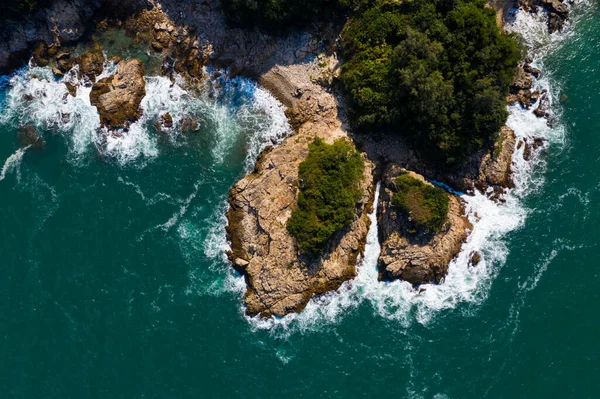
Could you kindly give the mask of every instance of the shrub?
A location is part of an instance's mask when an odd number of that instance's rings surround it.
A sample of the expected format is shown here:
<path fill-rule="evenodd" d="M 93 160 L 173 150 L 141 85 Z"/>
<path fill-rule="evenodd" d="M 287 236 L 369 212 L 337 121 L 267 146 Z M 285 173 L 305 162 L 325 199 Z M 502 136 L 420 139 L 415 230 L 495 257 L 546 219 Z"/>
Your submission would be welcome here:
<path fill-rule="evenodd" d="M 399 191 L 392 196 L 392 202 L 398 211 L 410 220 L 411 226 L 408 231 L 413 234 L 419 231 L 427 233 L 435 233 L 440 232 L 446 220 L 448 212 L 449 197 L 443 189 L 429 185 L 407 174 L 402 174 L 397 178 L 396 184 Z"/>
<path fill-rule="evenodd" d="M 331 237 L 339 230 L 352 221 L 356 211 L 356 205 L 361 196 L 360 185 L 364 170 L 364 163 L 361 154 L 354 149 L 353 145 L 341 138 L 330 145 L 316 138 L 309 146 L 309 155 L 299 166 L 299 193 L 297 205 L 287 223 L 287 230 L 296 239 L 299 250 L 310 255 L 317 255 L 323 251 Z"/>
<path fill-rule="evenodd" d="M 356 127 L 364 130 L 383 129 L 410 137 L 418 151 L 430 160 L 443 165 L 458 165 L 470 154 L 492 143 L 507 117 L 505 100 L 520 54 L 520 49 L 513 37 L 502 34 L 496 25 L 494 9 L 486 8 L 484 0 L 413 0 L 394 3 L 383 3 L 351 19 L 342 31 L 342 44 L 345 61 L 341 77 L 352 101 L 350 115 Z"/>

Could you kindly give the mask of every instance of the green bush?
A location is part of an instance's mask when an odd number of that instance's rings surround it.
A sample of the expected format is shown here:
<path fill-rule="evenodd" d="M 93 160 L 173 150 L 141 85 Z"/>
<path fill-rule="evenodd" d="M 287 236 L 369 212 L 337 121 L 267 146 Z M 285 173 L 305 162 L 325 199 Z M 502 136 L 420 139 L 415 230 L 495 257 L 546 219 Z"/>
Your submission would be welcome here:
<path fill-rule="evenodd" d="M 507 115 L 505 100 L 520 54 L 520 49 L 513 37 L 501 33 L 496 25 L 494 9 L 485 8 L 485 0 L 412 0 L 400 2 L 383 2 L 349 21 L 342 32 L 344 63 L 341 78 L 352 100 L 350 115 L 357 128 L 369 131 L 376 129 L 400 133 L 410 138 L 423 156 L 442 165 L 458 165 L 470 154 L 493 142 Z"/>
<path fill-rule="evenodd" d="M 309 153 L 306 159 L 299 165 L 299 193 L 297 205 L 287 223 L 287 230 L 297 241 L 298 248 L 303 252 L 310 255 L 317 255 L 325 249 L 330 238 L 339 230 L 352 221 L 356 211 L 356 205 L 361 196 L 360 185 L 364 170 L 364 162 L 361 154 L 354 149 L 353 145 L 341 138 L 330 145 L 316 138 L 309 146 Z"/>
<path fill-rule="evenodd" d="M 396 183 L 398 190 L 392 197 L 392 203 L 400 213 L 409 218 L 411 225 L 409 232 L 413 234 L 419 231 L 427 233 L 436 233 L 440 231 L 446 220 L 448 212 L 449 197 L 443 189 L 429 185 L 407 174 L 402 174 L 397 178 Z"/>

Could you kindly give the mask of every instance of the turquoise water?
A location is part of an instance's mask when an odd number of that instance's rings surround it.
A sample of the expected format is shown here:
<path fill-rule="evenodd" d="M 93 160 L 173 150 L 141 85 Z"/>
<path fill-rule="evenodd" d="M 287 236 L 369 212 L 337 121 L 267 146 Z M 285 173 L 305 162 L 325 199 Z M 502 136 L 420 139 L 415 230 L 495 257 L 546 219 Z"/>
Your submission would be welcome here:
<path fill-rule="evenodd" d="M 231 273 L 223 257 L 225 203 L 229 187 L 249 169 L 259 149 L 287 133 L 281 110 L 272 98 L 246 80 L 226 80 L 210 95 L 192 96 L 160 79 L 149 79 L 146 117 L 132 129 L 130 136 L 107 140 L 96 134 L 97 120 L 85 99 L 85 91 L 64 103 L 60 84 L 33 79 L 24 71 L 10 81 L 4 78 L 0 132 L 0 190 L 0 268 L 0 391 L 3 397 L 17 398 L 350 397 L 478 398 L 539 397 L 597 397 L 600 362 L 597 341 L 600 324 L 595 318 L 599 303 L 597 262 L 600 189 L 598 170 L 600 109 L 596 104 L 600 86 L 600 9 L 595 3 L 578 9 L 569 33 L 549 43 L 528 32 L 546 74 L 538 84 L 551 86 L 555 99 L 566 93 L 568 100 L 552 105 L 557 117 L 552 130 L 526 112 L 512 108 L 509 123 L 519 135 L 540 134 L 548 138 L 548 151 L 537 159 L 533 172 L 525 162 L 517 162 L 518 187 L 505 205 L 495 205 L 481 196 L 467 199 L 472 218 L 479 217 L 471 240 L 453 266 L 445 284 L 417 295 L 402 284 L 377 284 L 373 262 L 378 246 L 372 234 L 358 279 L 340 292 L 312 303 L 302 315 L 261 322 L 244 317 L 241 303 L 243 281 Z M 152 125 L 167 109 L 173 116 L 196 115 L 200 131 L 186 135 L 157 133 Z M 19 152 L 16 142 L 17 121 L 33 123 L 45 137 L 46 149 Z M 480 249 L 485 260 L 475 270 L 465 267 L 471 249 Z M 36 94 L 32 103 L 23 99 L 24 92 Z"/>

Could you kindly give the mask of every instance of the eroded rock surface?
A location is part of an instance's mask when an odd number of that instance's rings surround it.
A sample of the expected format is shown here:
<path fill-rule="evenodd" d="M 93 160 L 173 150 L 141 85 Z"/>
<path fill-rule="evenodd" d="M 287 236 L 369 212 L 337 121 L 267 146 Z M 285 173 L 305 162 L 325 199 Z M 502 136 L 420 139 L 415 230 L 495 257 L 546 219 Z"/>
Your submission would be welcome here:
<path fill-rule="evenodd" d="M 337 102 L 333 96 L 305 79 L 309 76 L 304 69 L 310 66 L 295 65 L 285 68 L 277 68 L 276 75 L 285 80 L 286 85 L 280 85 L 280 90 L 292 89 L 290 104 L 300 121 L 297 134 L 288 138 L 279 146 L 270 148 L 261 154 L 254 172 L 237 183 L 230 191 L 228 218 L 229 224 L 227 228 L 232 250 L 230 256 L 235 268 L 246 277 L 247 287 L 245 298 L 248 315 L 279 316 L 302 310 L 313 295 L 337 289 L 342 283 L 356 276 L 355 266 L 358 255 L 363 251 L 369 226 L 368 210 L 373 194 L 373 165 L 365 158 L 365 171 L 362 186 L 363 195 L 359 203 L 354 221 L 333 238 L 327 251 L 320 259 L 312 261 L 299 257 L 294 238 L 287 232 L 286 223 L 296 203 L 298 190 L 298 165 L 308 156 L 308 144 L 317 136 L 330 143 L 336 139 L 347 137 L 337 116 Z"/>
<path fill-rule="evenodd" d="M 449 264 L 456 255 L 460 252 L 462 245 L 467 238 L 472 226 L 464 214 L 464 206 L 456 195 L 449 194 L 449 203 L 448 218 L 441 232 L 435 235 L 422 233 L 412 234 L 408 233 L 409 226 L 405 216 L 398 213 L 392 203 L 392 196 L 397 190 L 395 179 L 401 174 L 407 172 L 413 177 L 430 184 L 420 175 L 391 164 L 383 174 L 378 207 L 378 223 L 381 251 L 378 263 L 380 272 L 378 279 L 388 281 L 399 279 L 407 281 L 416 286 L 426 283 L 438 283 L 446 276 Z"/>
<path fill-rule="evenodd" d="M 491 187 L 496 194 L 501 194 L 505 189 L 515 187 L 511 174 L 512 157 L 515 150 L 516 140 L 516 134 L 509 128 L 504 125 L 499 134 L 499 138 L 492 149 L 484 155 L 482 159 L 478 178 L 475 184 L 480 191 L 485 192 Z"/>
<path fill-rule="evenodd" d="M 116 74 L 112 76 L 101 79 L 93 85 L 90 95 L 91 104 L 97 107 L 100 117 L 102 126 L 114 129 L 119 128 L 128 128 L 130 124 L 136 120 L 141 116 L 140 103 L 145 94 L 144 68 L 139 60 L 134 59 L 126 61 L 122 61 L 118 64 Z"/>

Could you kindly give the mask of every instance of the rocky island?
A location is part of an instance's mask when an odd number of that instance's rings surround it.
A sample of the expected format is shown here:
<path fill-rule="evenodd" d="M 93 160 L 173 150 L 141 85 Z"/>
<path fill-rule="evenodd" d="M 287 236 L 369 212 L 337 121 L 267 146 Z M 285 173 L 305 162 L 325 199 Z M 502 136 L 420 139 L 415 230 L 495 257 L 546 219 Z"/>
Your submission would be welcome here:
<path fill-rule="evenodd" d="M 116 65 L 115 73 L 101 78 L 105 57 L 97 44 L 84 54 L 75 54 L 72 44 L 84 37 L 86 24 L 93 21 L 98 31 L 112 25 L 124 28 L 138 41 L 147 42 L 149 50 L 163 61 L 160 73 L 173 79 L 183 75 L 191 88 L 207 78 L 203 66 L 229 67 L 232 73 L 253 77 L 283 104 L 294 132 L 279 145 L 267 147 L 259 156 L 253 171 L 235 184 L 230 191 L 227 232 L 231 247 L 228 255 L 234 269 L 244 276 L 248 288 L 244 297 L 247 315 L 280 316 L 301 311 L 313 296 L 334 290 L 357 275 L 357 264 L 364 250 L 377 180 L 382 182 L 377 216 L 381 250 L 378 263 L 380 280 L 404 280 L 416 287 L 428 283 L 442 284 L 450 263 L 460 251 L 472 228 L 459 196 L 433 185 L 439 183 L 469 194 L 479 191 L 498 201 L 512 185 L 511 167 L 514 150 L 525 145 L 527 154 L 544 144 L 538 141 L 517 143 L 515 135 L 506 125 L 506 103 L 518 102 L 527 109 L 537 103 L 536 116 L 547 117 L 545 93 L 532 92 L 532 78 L 542 73 L 521 57 L 519 46 L 495 24 L 502 21 L 508 3 L 492 4 L 498 11 L 499 18 L 481 2 L 462 1 L 457 10 L 432 11 L 435 2 L 421 4 L 415 9 L 372 3 L 348 7 L 347 2 L 326 2 L 326 10 L 311 2 L 306 18 L 313 19 L 320 12 L 351 16 L 348 23 L 321 23 L 317 27 L 272 33 L 269 26 L 295 19 L 294 11 L 274 19 L 264 8 L 246 15 L 243 2 L 209 0 L 191 4 L 172 0 L 156 1 L 94 2 L 57 0 L 24 21 L 11 21 L 0 32 L 0 68 L 8 71 L 33 55 L 34 64 L 51 67 L 58 77 L 76 68 L 91 84 L 90 103 L 96 107 L 106 134 L 127 134 L 127 128 L 141 116 L 140 103 L 145 94 L 144 67 L 138 59 L 112 60 Z M 350 184 L 357 194 L 348 206 L 349 212 L 337 230 L 325 233 L 318 250 L 305 251 L 300 240 L 330 222 L 320 215 L 319 206 L 306 206 L 306 232 L 290 228 L 289 221 L 307 193 L 320 199 L 323 207 L 335 201 L 300 176 L 301 166 L 310 156 L 314 142 L 348 144 L 344 157 L 359 153 L 362 172 Z M 434 18 L 448 37 L 465 21 L 485 28 L 495 47 L 467 57 L 491 53 L 478 70 L 451 69 L 464 54 L 454 54 L 419 29 L 418 18 Z M 560 30 L 569 11 L 559 0 L 522 3 L 527 10 L 548 9 L 550 30 Z M 246 17 L 255 12 L 266 30 L 248 29 Z M 444 211 L 429 225 L 434 200 Z M 161 120 L 162 128 L 173 128 L 172 116 L 166 113 Z M 327 166 L 333 175 L 342 173 L 338 161 Z M 413 192 L 401 183 L 402 176 L 410 176 Z M 68 92 L 73 96 L 78 88 L 65 79 Z M 451 40 L 464 45 L 462 32 Z M 40 140 L 27 128 L 25 137 Z M 370 40 L 381 40 L 380 47 L 372 47 Z M 474 253 L 471 262 L 475 266 L 480 256 Z M 397 65 L 401 72 L 394 72 L 390 65 Z M 107 16 L 106 9 L 118 10 Z M 396 200 L 404 193 L 406 201 Z"/>

